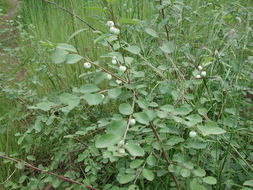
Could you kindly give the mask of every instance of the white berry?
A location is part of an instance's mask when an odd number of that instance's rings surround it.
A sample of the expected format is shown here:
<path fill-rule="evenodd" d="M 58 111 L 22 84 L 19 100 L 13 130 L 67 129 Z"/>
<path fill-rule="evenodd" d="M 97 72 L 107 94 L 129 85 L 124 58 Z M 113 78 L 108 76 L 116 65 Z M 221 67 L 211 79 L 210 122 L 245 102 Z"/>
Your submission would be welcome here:
<path fill-rule="evenodd" d="M 200 79 L 201 78 L 201 74 L 200 76 L 199 74 L 195 76 L 196 79 Z"/>
<path fill-rule="evenodd" d="M 120 30 L 117 28 L 113 26 L 113 27 L 110 28 L 110 32 L 113 34 L 118 35 L 120 34 Z"/>
<path fill-rule="evenodd" d="M 115 25 L 113 21 L 108 21 L 106 25 L 109 27 L 114 27 L 114 25 Z"/>
<path fill-rule="evenodd" d="M 198 68 L 199 72 L 200 71 L 204 68 L 203 67 L 199 65 Z"/>
<path fill-rule="evenodd" d="M 118 84 L 121 84 L 123 82 L 120 80 L 116 80 L 117 85 Z"/>
<path fill-rule="evenodd" d="M 107 74 L 107 79 L 110 80 L 112 79 L 112 76 L 109 74 Z"/>
<path fill-rule="evenodd" d="M 115 64 L 113 65 L 117 64 L 117 59 L 112 59 L 112 64 Z"/>
<path fill-rule="evenodd" d="M 207 73 L 205 72 L 207 71 L 202 71 L 201 74 L 201 76 L 205 77 Z"/>
<path fill-rule="evenodd" d="M 191 138 L 195 138 L 197 135 L 198 134 L 194 131 L 190 131 L 189 135 Z"/>
<path fill-rule="evenodd" d="M 119 147 L 124 146 L 125 143 L 124 140 L 121 140 L 118 144 Z"/>
<path fill-rule="evenodd" d="M 129 122 L 130 125 L 132 126 L 136 124 L 136 120 L 134 119 L 130 119 Z"/>
<path fill-rule="evenodd" d="M 102 97 L 104 100 L 105 97 L 102 93 Z"/>
<path fill-rule="evenodd" d="M 124 66 L 120 66 L 119 69 L 120 71 L 125 72 L 127 68 Z"/>
<path fill-rule="evenodd" d="M 91 68 L 91 63 L 87 62 L 85 63 L 84 64 L 84 68 L 88 69 Z"/>
<path fill-rule="evenodd" d="M 125 149 L 121 148 L 119 150 L 120 155 L 121 154 L 125 154 Z"/>

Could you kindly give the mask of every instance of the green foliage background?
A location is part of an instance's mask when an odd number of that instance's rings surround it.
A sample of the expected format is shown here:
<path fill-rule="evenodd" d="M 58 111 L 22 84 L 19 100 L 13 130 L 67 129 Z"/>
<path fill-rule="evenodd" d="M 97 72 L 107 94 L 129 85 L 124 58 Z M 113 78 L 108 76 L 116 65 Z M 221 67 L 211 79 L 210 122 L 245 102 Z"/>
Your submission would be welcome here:
<path fill-rule="evenodd" d="M 21 160 L 16 164 L 0 157 L 0 189 L 44 189 L 48 187 L 56 189 L 80 189 L 80 185 L 75 185 L 50 175 L 25 167 L 25 163 L 29 163 L 41 169 L 50 171 L 82 183 L 84 188 L 92 187 L 105 190 L 172 189 L 209 190 L 238 189 L 248 190 L 253 187 L 252 116 L 253 103 L 252 76 L 253 56 L 252 13 L 253 5 L 251 0 L 164 0 L 160 1 L 144 0 L 118 0 L 114 1 L 96 0 L 56 0 L 57 6 L 36 0 L 23 0 L 19 14 L 14 22 L 10 22 L 3 31 L 14 35 L 1 40 L 0 105 L 0 156 L 7 156 Z M 111 34 L 106 24 L 108 20 L 113 20 L 121 31 L 119 36 Z M 73 15 L 77 15 L 96 28 L 95 32 Z M 89 69 L 83 67 L 85 61 L 93 66 Z M 127 72 L 120 71 L 119 66 L 127 66 Z M 65 7 L 70 13 L 60 9 L 56 6 Z M 112 64 L 112 59 L 117 59 L 117 65 Z M 196 132 L 197 136 L 190 136 L 191 132 Z M 207 73 L 200 76 L 203 70 Z M 108 74 L 113 78 L 108 80 Z"/>

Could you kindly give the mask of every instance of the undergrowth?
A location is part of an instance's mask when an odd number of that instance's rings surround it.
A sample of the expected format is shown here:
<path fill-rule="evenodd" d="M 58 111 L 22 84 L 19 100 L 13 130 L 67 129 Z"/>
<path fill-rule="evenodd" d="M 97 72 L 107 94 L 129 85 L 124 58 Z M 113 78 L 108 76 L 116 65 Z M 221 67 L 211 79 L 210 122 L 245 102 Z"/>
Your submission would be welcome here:
<path fill-rule="evenodd" d="M 210 190 L 239 189 L 248 190 L 253 187 L 253 177 L 252 111 L 253 107 L 252 74 L 253 59 L 252 52 L 252 1 L 236 0 L 209 1 L 191 0 L 165 0 L 155 1 L 147 0 L 131 1 L 119 0 L 85 1 L 77 0 L 73 1 L 23 0 L 21 14 L 11 26 L 16 28 L 17 41 L 18 47 L 10 48 L 3 44 L 1 54 L 6 58 L 1 60 L 0 101 L 0 156 L 1 160 L 0 189 L 51 189 L 148 190 L 161 189 Z"/>

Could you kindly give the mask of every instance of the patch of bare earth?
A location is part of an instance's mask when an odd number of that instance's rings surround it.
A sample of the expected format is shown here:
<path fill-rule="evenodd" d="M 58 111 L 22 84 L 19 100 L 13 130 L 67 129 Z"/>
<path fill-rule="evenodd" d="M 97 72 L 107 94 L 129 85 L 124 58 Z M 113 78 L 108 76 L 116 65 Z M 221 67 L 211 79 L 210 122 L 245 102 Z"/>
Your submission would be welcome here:
<path fill-rule="evenodd" d="M 16 40 L 18 33 L 14 26 L 13 26 L 9 23 L 8 22 L 14 18 L 16 14 L 18 8 L 19 0 L 8 0 L 12 5 L 12 6 L 2 18 L 0 18 L 0 43 L 5 44 L 5 46 L 6 46 L 13 49 L 17 47 L 18 45 Z M 7 72 L 12 68 L 12 64 L 14 66 L 16 66 L 20 65 L 18 60 L 17 57 L 8 54 L 8 52 L 6 52 L 0 48 L 0 59 L 6 61 L 8 66 L 4 66 L 0 67 L 1 69 Z M 25 70 L 24 68 L 20 68 L 16 73 L 15 78 L 18 80 L 22 80 L 22 79 L 25 74 Z"/>

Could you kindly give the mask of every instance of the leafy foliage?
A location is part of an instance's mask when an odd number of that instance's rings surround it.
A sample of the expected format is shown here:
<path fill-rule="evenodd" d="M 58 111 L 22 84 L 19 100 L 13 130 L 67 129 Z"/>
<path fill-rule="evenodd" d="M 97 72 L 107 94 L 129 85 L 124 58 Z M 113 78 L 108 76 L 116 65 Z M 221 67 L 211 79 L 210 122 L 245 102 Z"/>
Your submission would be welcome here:
<path fill-rule="evenodd" d="M 7 77 L 0 81 L 1 88 L 0 95 L 4 109 L 1 118 L 0 142 L 4 142 L 6 133 L 18 142 L 13 141 L 18 150 L 8 150 L 0 144 L 0 156 L 7 155 L 21 159 L 14 167 L 10 162 L 1 164 L 19 171 L 18 179 L 9 179 L 4 184 L 4 188 L 21 189 L 43 189 L 47 188 L 64 189 L 79 189 L 81 184 L 86 188 L 125 190 L 152 189 L 187 189 L 194 190 L 251 188 L 252 184 L 253 167 L 252 142 L 252 97 L 252 38 L 252 9 L 250 2 L 239 1 L 241 5 L 228 1 L 133 1 L 108 0 L 95 2 L 96 7 L 88 7 L 90 2 L 83 2 L 79 4 L 85 6 L 85 11 L 94 10 L 101 12 L 101 17 L 97 14 L 93 19 L 96 31 L 83 30 L 80 28 L 69 36 L 70 42 L 56 43 L 31 37 L 27 43 L 39 52 L 27 57 L 25 47 L 21 52 L 22 59 L 38 65 L 25 67 L 28 71 L 27 80 L 22 82 Z M 36 166 L 42 170 L 53 172 L 79 183 L 75 184 L 44 172 L 28 170 L 26 162 Z M 86 32 L 86 38 L 91 38 L 90 44 L 85 44 L 85 51 L 71 40 L 77 40 L 81 32 Z M 104 25 L 112 17 L 119 32 L 113 33 Z M 43 3 L 30 6 L 36 10 L 44 6 L 49 10 L 50 14 L 58 14 L 55 9 L 51 10 L 49 5 Z M 27 39 L 30 34 L 28 28 L 21 26 L 21 39 Z M 24 1 L 24 6 L 31 5 L 31 1 Z M 66 6 L 68 2 L 63 1 L 59 6 Z M 77 27 L 75 19 L 69 22 Z M 9 174 L 5 176 L 0 179 L 7 179 Z M 88 13 L 84 19 L 90 18 Z M 145 12 L 147 5 L 149 12 Z"/>

